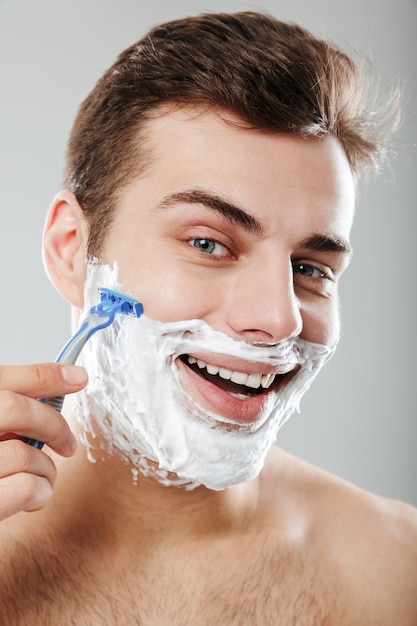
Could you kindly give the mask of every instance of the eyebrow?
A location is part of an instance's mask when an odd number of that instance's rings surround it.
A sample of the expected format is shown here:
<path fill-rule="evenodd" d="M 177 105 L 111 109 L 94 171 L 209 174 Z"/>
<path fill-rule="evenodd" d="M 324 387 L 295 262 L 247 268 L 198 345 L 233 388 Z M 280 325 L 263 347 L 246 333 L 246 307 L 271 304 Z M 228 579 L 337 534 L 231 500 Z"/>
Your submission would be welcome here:
<path fill-rule="evenodd" d="M 241 227 L 246 231 L 255 235 L 260 236 L 264 233 L 264 229 L 261 223 L 254 217 L 242 209 L 236 206 L 217 195 L 198 190 L 190 190 L 171 194 L 164 198 L 158 208 L 168 208 L 177 203 L 199 204 L 219 214 L 233 224 Z"/>
<path fill-rule="evenodd" d="M 335 252 L 347 255 L 351 255 L 353 251 L 352 247 L 348 241 L 335 236 L 329 235 L 315 234 L 300 242 L 300 248 L 320 252 Z"/>
<path fill-rule="evenodd" d="M 198 204 L 203 206 L 219 214 L 233 224 L 241 227 L 246 231 L 259 237 L 264 234 L 264 229 L 262 225 L 255 217 L 221 197 L 203 190 L 195 189 L 176 192 L 167 196 L 159 203 L 158 208 L 169 208 L 177 203 Z M 302 249 L 326 252 L 336 252 L 348 255 L 352 254 L 352 247 L 348 242 L 336 236 L 319 234 L 315 234 L 299 242 Z"/>

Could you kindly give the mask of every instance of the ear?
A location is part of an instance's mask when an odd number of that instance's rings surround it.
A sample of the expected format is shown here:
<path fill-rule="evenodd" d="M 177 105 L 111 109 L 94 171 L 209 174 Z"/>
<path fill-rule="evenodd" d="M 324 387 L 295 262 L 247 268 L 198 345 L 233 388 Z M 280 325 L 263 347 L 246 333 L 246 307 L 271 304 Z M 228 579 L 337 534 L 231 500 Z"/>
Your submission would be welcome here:
<path fill-rule="evenodd" d="M 43 255 L 44 265 L 49 278 L 56 289 L 68 302 L 79 308 L 83 308 L 83 295 L 86 267 L 88 228 L 86 219 L 75 195 L 68 191 L 61 191 L 54 199 L 49 210 L 44 230 L 43 245 Z"/>

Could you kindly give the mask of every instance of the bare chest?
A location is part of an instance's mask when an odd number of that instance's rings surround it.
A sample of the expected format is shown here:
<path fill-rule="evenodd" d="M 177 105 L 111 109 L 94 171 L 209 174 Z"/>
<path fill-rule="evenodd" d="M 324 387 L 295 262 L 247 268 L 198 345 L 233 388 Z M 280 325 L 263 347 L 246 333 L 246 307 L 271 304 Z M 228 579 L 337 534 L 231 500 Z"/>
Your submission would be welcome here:
<path fill-rule="evenodd" d="M 58 556 L 27 553 L 10 565 L 0 592 L 0 623 L 10 626 L 52 626 L 57 624 L 87 626 L 128 624 L 134 626 L 263 626 L 274 625 L 321 626 L 337 624 L 343 626 L 354 622 L 348 621 L 341 596 L 329 580 L 324 580 L 320 572 L 302 550 L 293 550 L 291 555 L 248 544 L 244 549 L 219 544 L 209 550 L 185 551 L 174 547 L 171 551 L 161 550 L 147 557 L 139 553 L 131 558 L 124 568 L 112 565 L 110 559 L 102 567 L 94 568 L 78 555 L 62 553 Z"/>

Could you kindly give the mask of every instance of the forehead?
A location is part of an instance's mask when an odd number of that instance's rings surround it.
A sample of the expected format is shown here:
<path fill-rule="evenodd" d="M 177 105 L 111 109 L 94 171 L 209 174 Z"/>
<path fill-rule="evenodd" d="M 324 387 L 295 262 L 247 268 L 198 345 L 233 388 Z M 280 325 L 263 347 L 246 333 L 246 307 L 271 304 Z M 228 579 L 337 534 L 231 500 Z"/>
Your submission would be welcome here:
<path fill-rule="evenodd" d="M 165 196 L 191 189 L 208 190 L 232 202 L 262 221 L 272 219 L 278 227 L 280 215 L 286 219 L 304 209 L 303 219 L 331 221 L 336 229 L 340 226 L 346 238 L 351 226 L 355 196 L 352 173 L 345 152 L 335 137 L 305 139 L 299 135 L 248 129 L 240 119 L 228 114 L 187 108 L 173 111 L 154 118 L 147 122 L 146 137 L 149 157 L 147 171 L 132 185 L 147 195 L 147 206 L 156 206 Z"/>

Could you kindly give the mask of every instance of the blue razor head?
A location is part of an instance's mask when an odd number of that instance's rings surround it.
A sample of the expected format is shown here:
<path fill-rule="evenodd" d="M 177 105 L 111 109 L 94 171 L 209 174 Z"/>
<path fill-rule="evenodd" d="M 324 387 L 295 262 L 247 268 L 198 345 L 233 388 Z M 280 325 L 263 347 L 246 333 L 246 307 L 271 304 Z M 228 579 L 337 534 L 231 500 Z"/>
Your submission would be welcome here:
<path fill-rule="evenodd" d="M 135 299 L 107 288 L 99 288 L 100 302 L 94 309 L 100 314 L 101 312 L 106 313 L 110 311 L 113 313 L 121 313 L 127 315 L 131 315 L 139 318 L 143 313 L 143 309 L 142 304 Z"/>

